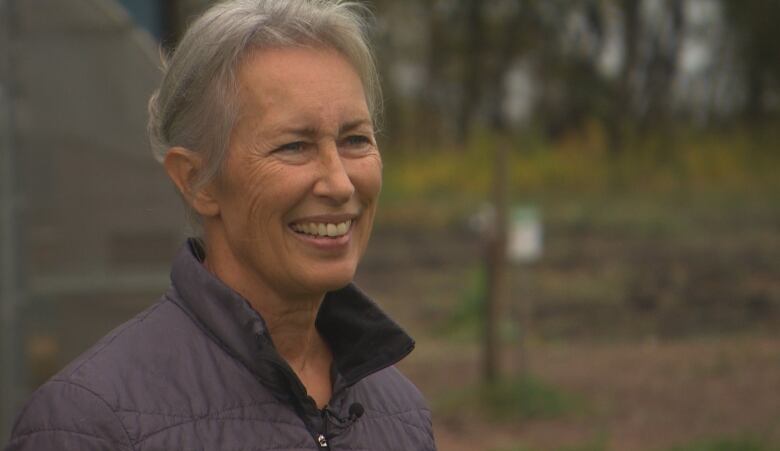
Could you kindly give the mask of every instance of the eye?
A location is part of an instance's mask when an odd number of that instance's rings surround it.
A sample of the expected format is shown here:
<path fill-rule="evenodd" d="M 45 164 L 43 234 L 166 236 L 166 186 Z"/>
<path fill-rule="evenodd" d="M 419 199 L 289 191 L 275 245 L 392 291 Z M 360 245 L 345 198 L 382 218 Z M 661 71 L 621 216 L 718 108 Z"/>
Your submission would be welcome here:
<path fill-rule="evenodd" d="M 296 141 L 298 142 L 293 142 L 282 145 L 276 148 L 273 152 L 293 153 L 302 151 L 305 149 L 306 143 L 301 141 Z"/>
<path fill-rule="evenodd" d="M 372 145 L 373 141 L 367 136 L 363 135 L 353 135 L 346 137 L 343 141 L 343 145 L 348 147 L 355 148 L 360 148 Z"/>

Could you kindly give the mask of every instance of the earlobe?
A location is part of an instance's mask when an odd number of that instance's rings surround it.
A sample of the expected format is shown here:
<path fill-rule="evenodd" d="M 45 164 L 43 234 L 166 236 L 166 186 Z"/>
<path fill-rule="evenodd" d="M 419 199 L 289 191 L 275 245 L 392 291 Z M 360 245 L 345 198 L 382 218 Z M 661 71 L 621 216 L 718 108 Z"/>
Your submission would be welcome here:
<path fill-rule="evenodd" d="M 195 181 L 203 166 L 203 161 L 201 156 L 197 153 L 182 147 L 172 147 L 166 154 L 163 164 L 167 173 L 173 182 L 177 187 L 185 200 L 198 214 L 204 217 L 219 215 L 219 205 L 217 201 L 213 196 L 209 189 L 204 187 L 197 189 L 194 186 Z"/>

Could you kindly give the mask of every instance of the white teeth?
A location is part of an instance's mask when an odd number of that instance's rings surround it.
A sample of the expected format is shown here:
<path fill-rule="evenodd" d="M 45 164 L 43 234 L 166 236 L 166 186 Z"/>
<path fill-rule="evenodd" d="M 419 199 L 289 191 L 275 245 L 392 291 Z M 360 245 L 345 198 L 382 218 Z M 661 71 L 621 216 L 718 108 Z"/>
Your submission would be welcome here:
<path fill-rule="evenodd" d="M 336 234 L 339 235 L 345 235 L 349 227 L 349 222 L 338 223 Z"/>
<path fill-rule="evenodd" d="M 291 227 L 294 231 L 305 234 L 323 237 L 336 237 L 345 235 L 351 226 L 352 220 L 339 223 L 300 223 L 292 224 Z"/>

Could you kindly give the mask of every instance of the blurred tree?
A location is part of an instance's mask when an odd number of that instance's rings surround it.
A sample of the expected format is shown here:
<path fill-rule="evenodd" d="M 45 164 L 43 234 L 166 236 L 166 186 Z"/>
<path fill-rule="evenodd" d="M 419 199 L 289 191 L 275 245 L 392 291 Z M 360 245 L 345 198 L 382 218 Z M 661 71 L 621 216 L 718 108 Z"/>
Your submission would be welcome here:
<path fill-rule="evenodd" d="M 507 114 L 507 103 L 527 102 L 532 120 L 554 140 L 596 121 L 603 127 L 611 156 L 624 154 L 628 137 L 657 132 L 685 120 L 742 113 L 751 121 L 777 113 L 780 78 L 780 36 L 774 24 L 780 21 L 780 2 L 764 0 L 737 2 L 725 0 L 461 0 L 372 0 L 369 5 L 377 15 L 374 30 L 379 66 L 384 79 L 387 136 L 401 149 L 464 148 L 475 129 L 512 132 L 527 122 Z M 214 0 L 166 0 L 159 3 L 166 26 L 163 42 L 175 42 L 188 21 Z M 710 64 L 707 70 L 694 70 L 682 64 L 696 52 L 685 46 L 696 32 L 690 26 L 704 8 L 718 12 L 702 23 L 717 21 L 720 32 L 695 35 L 698 47 L 711 54 L 711 59 L 731 63 Z M 519 71 L 531 81 L 527 99 L 512 97 L 506 86 Z M 681 95 L 680 88 L 696 87 L 698 95 Z"/>
<path fill-rule="evenodd" d="M 548 4 L 542 14 L 544 42 L 548 43 L 540 54 L 540 79 L 544 81 L 544 94 L 540 100 L 540 118 L 549 136 L 554 138 L 581 127 L 588 118 L 597 118 L 606 130 L 609 149 L 612 155 L 619 155 L 623 151 L 625 130 L 629 128 L 659 126 L 670 118 L 674 83 L 679 72 L 678 63 L 685 33 L 683 2 L 672 0 L 652 2 L 641 2 L 633 0 L 581 0 L 577 2 L 557 2 Z M 609 58 L 614 62 L 608 67 L 604 61 Z"/>
<path fill-rule="evenodd" d="M 777 99 L 780 82 L 780 30 L 780 2 L 773 0 L 756 0 L 744 2 L 736 2 L 728 0 L 722 0 L 725 16 L 729 22 L 738 43 L 738 50 L 746 91 L 746 96 L 743 111 L 749 120 L 765 120 L 770 113 L 777 113 L 780 105 Z"/>
<path fill-rule="evenodd" d="M 491 29 L 496 30 L 495 42 L 491 45 L 493 49 L 492 62 L 487 71 L 485 96 L 487 112 L 486 116 L 488 128 L 502 133 L 506 132 L 510 127 L 504 103 L 507 92 L 507 77 L 515 64 L 526 56 L 532 49 L 530 44 L 539 33 L 538 27 L 536 27 L 539 1 L 534 0 L 522 2 L 516 1 L 509 1 L 499 2 L 493 6 L 492 15 L 493 19 L 489 25 Z M 501 23 L 495 24 L 497 18 Z"/>
<path fill-rule="evenodd" d="M 640 109 L 643 126 L 658 124 L 668 118 L 671 112 L 669 108 L 671 104 L 672 84 L 678 73 L 678 63 L 685 31 L 683 9 L 684 2 L 677 0 L 667 0 L 659 10 L 648 13 L 648 35 L 644 37 L 645 41 L 645 82 L 640 88 L 641 98 L 644 108 Z"/>
<path fill-rule="evenodd" d="M 456 124 L 457 142 L 466 145 L 475 112 L 478 106 L 484 82 L 484 73 L 483 60 L 487 51 L 483 11 L 487 2 L 479 2 L 471 0 L 462 0 L 465 19 L 466 38 L 462 59 L 464 65 L 463 76 L 462 100 L 457 113 Z"/>
<path fill-rule="evenodd" d="M 425 88 L 418 101 L 419 117 L 414 131 L 416 136 L 423 138 L 423 143 L 435 145 L 442 141 L 443 124 L 446 96 L 446 67 L 450 59 L 450 55 L 446 33 L 447 13 L 440 7 L 436 7 L 443 2 L 431 1 L 422 3 L 422 12 L 426 21 L 427 36 L 428 42 L 425 68 L 424 83 Z"/>
<path fill-rule="evenodd" d="M 618 5 L 623 17 L 623 27 L 624 53 L 622 66 L 618 76 L 614 94 L 612 97 L 611 108 L 605 119 L 607 126 L 610 153 L 614 155 L 621 152 L 623 148 L 624 139 L 623 135 L 625 127 L 623 117 L 631 111 L 631 84 L 632 74 L 636 73 L 638 62 L 638 46 L 641 22 L 639 11 L 639 2 L 632 0 L 619 0 Z"/>

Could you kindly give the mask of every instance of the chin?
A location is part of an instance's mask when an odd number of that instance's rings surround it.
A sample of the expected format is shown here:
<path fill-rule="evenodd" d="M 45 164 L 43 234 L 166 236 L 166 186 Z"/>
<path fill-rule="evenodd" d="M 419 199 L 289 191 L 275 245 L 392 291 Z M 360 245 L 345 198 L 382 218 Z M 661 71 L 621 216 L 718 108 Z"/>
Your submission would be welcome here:
<path fill-rule="evenodd" d="M 311 286 L 316 287 L 316 291 L 323 293 L 340 289 L 346 286 L 353 281 L 355 274 L 355 268 L 348 268 L 337 271 L 329 271 L 326 273 L 319 274 L 311 279 Z"/>
<path fill-rule="evenodd" d="M 352 282 L 354 278 L 354 274 L 350 275 L 352 276 L 346 277 L 332 278 L 324 282 L 320 285 L 322 289 L 319 291 L 325 292 L 334 291 L 342 288 L 346 286 Z"/>

